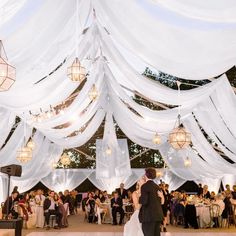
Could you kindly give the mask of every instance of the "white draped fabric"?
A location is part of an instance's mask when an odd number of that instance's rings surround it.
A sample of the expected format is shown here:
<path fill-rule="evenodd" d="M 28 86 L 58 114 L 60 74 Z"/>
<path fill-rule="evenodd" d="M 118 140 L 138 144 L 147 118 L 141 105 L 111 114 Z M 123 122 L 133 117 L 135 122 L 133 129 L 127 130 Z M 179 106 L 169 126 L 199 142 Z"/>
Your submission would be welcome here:
<path fill-rule="evenodd" d="M 236 36 L 235 30 L 236 26 L 235 17 L 232 13 L 236 7 L 236 3 L 231 1 L 228 3 L 222 0 L 217 1 L 217 10 L 214 15 L 217 16 L 217 21 L 213 16 L 211 22 L 203 17 L 199 19 L 183 13 L 182 8 L 183 4 L 171 4 L 169 0 L 167 4 L 160 1 L 153 2 L 149 0 L 128 1 L 111 1 L 107 0 L 103 1 L 95 0 L 93 3 L 95 7 L 98 18 L 103 24 L 115 40 L 140 57 L 149 64 L 162 71 L 182 78 L 197 80 L 202 79 L 207 79 L 223 73 L 235 64 L 235 45 L 234 43 Z M 203 4 L 195 4 L 192 2 L 184 5 L 190 14 L 192 9 L 196 10 L 196 15 L 202 13 L 202 7 L 207 12 L 213 12 L 212 7 L 212 0 Z M 222 11 L 226 14 L 222 20 Z M 171 6 L 168 9 L 165 5 Z M 175 9 L 175 5 L 180 7 Z M 230 10 L 231 14 L 227 15 Z"/>
<path fill-rule="evenodd" d="M 129 154 L 127 139 L 121 139 L 117 140 L 116 133 L 112 113 L 108 111 L 106 117 L 106 121 L 104 131 L 103 140 L 96 139 L 96 179 L 108 179 L 108 183 L 112 177 L 112 179 L 128 178 L 131 174 L 131 170 Z"/>
<path fill-rule="evenodd" d="M 37 131 L 33 137 L 36 143 L 32 161 L 23 166 L 23 174 L 21 178 L 13 178 L 12 185 L 18 185 L 21 191 L 25 191 L 42 179 L 46 183 L 50 179 L 51 163 L 58 160 L 64 148 L 78 147 L 86 143 L 94 134 L 108 114 L 112 114 L 115 121 L 129 139 L 144 147 L 159 149 L 169 167 L 176 177 L 173 186 L 185 179 L 204 182 L 209 179 L 210 188 L 217 189 L 225 173 L 235 175 L 236 153 L 235 143 L 236 135 L 236 105 L 235 94 L 223 72 L 235 65 L 236 38 L 235 1 L 216 0 L 212 7 L 212 1 L 196 3 L 192 0 L 185 4 L 181 1 L 170 0 L 163 2 L 152 0 L 122 1 L 96 1 L 78 0 L 79 18 L 76 13 L 76 0 L 72 0 L 69 5 L 67 0 L 57 1 L 57 10 L 53 1 L 33 1 L 25 0 L 0 2 L 0 15 L 2 20 L 0 24 L 0 33 L 10 61 L 17 69 L 17 81 L 9 91 L 0 93 L 0 146 L 0 166 L 16 163 L 16 152 L 24 143 L 23 131 L 26 122 L 26 141 L 30 136 L 34 127 Z M 158 70 L 181 77 L 194 80 L 208 79 L 219 74 L 224 74 L 219 78 L 199 88 L 179 92 L 166 87 L 139 74 L 130 59 L 133 53 L 143 64 L 148 63 Z M 35 114 L 49 109 L 50 105 L 55 106 L 64 102 L 80 85 L 69 80 L 66 75 L 66 71 L 77 55 L 87 70 L 88 75 L 84 86 L 69 106 L 60 114 L 39 122 L 32 122 L 29 111 Z M 168 134 L 174 127 L 178 113 L 177 104 L 180 109 L 183 124 L 192 135 L 192 147 L 178 152 L 172 149 L 168 143 Z M 133 93 L 125 91 L 124 86 L 131 91 L 136 91 L 151 100 L 169 105 L 175 108 L 162 111 L 154 111 L 138 104 L 133 99 Z M 121 179 L 113 180 L 114 186 L 104 179 L 97 180 L 94 173 L 88 177 L 102 189 L 112 189 Z M 87 96 L 94 83 L 99 93 L 99 98 L 92 102 Z M 139 174 L 132 174 L 128 171 L 124 180 L 128 187 Z M 162 142 L 159 146 L 152 143 L 153 135 L 157 132 L 162 136 Z M 228 157 L 230 161 L 220 155 L 205 136 L 204 131 L 221 152 Z M 192 166 L 187 169 L 184 165 L 184 161 L 187 156 L 192 162 Z M 3 146 L 13 127 L 16 128 L 5 146 Z M 16 116 L 23 118 L 19 124 L 14 126 Z M 108 141 L 116 144 L 116 138 L 113 134 Z M 63 184 L 56 186 L 57 190 L 67 185 Z M 80 175 L 81 181 L 86 175 Z M 56 178 L 63 182 L 58 175 Z M 171 176 L 166 178 L 173 181 Z"/>

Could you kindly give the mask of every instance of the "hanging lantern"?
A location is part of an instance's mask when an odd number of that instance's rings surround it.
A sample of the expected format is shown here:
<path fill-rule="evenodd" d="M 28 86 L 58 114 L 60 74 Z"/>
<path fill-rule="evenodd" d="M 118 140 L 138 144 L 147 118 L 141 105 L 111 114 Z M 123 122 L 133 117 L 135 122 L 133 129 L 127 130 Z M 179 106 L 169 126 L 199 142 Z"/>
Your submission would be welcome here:
<path fill-rule="evenodd" d="M 108 146 L 105 152 L 106 152 L 106 155 L 111 155 L 112 153 L 112 149 Z"/>
<path fill-rule="evenodd" d="M 156 176 L 157 178 L 161 178 L 163 175 L 163 173 L 161 169 L 157 169 L 156 172 Z"/>
<path fill-rule="evenodd" d="M 89 94 L 88 94 L 90 99 L 93 101 L 96 100 L 99 95 L 96 87 L 94 83 L 90 91 L 89 90 Z"/>
<path fill-rule="evenodd" d="M 161 144 L 161 136 L 157 134 L 159 133 L 156 133 L 153 138 L 152 140 L 154 144 L 158 145 Z"/>
<path fill-rule="evenodd" d="M 15 67 L 14 67 L 7 63 L 7 58 L 1 39 L 0 42 L 0 91 L 6 91 L 10 89 L 13 84 L 14 84 L 16 75 L 16 71 Z"/>
<path fill-rule="evenodd" d="M 183 125 L 183 124 L 180 123 L 180 115 L 178 115 L 178 127 L 173 129 L 169 135 L 169 142 L 173 148 L 179 150 L 179 149 L 183 149 L 190 145 L 191 141 L 191 134 L 188 132 L 186 130 Z"/>
<path fill-rule="evenodd" d="M 35 147 L 35 143 L 32 139 L 32 137 L 28 143 L 27 142 L 27 147 L 31 149 L 32 151 Z"/>
<path fill-rule="evenodd" d="M 22 147 L 18 152 L 17 150 L 17 155 L 16 159 L 21 163 L 25 163 L 29 162 L 32 158 L 32 150 L 30 148 L 26 147 Z"/>
<path fill-rule="evenodd" d="M 70 67 L 67 68 L 67 75 L 72 81 L 81 82 L 85 79 L 86 75 L 86 72 L 85 67 L 82 66 L 78 58 L 76 56 L 76 58 Z"/>
<path fill-rule="evenodd" d="M 187 157 L 184 161 L 184 166 L 187 167 L 191 167 L 192 163 L 191 164 L 191 159 L 190 159 Z"/>
<path fill-rule="evenodd" d="M 60 161 L 63 166 L 69 166 L 71 162 L 71 160 L 69 156 L 70 155 L 68 155 L 64 153 L 61 157 L 60 160 Z"/>

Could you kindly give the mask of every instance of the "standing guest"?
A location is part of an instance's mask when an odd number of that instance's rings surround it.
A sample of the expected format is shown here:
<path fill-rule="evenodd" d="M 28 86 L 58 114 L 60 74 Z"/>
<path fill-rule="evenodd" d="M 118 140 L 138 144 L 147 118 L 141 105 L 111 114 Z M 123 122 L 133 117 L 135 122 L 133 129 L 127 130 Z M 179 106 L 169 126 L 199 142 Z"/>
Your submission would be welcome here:
<path fill-rule="evenodd" d="M 163 232 L 167 232 L 166 226 L 167 224 L 167 214 L 170 201 L 170 197 L 168 189 L 168 185 L 167 185 L 163 183 L 161 186 L 162 186 L 162 189 L 161 189 L 164 199 L 164 203 L 160 206 L 162 206 L 163 216 L 164 216 L 163 223 Z"/>
<path fill-rule="evenodd" d="M 223 192 L 222 194 L 224 198 L 225 207 L 222 213 L 222 227 L 226 227 L 227 223 L 227 220 L 229 216 L 232 212 L 232 205 L 230 200 L 231 196 L 231 193 L 228 192 L 228 193 Z"/>
<path fill-rule="evenodd" d="M 64 227 L 68 227 L 68 221 L 67 217 L 68 213 L 65 208 L 63 203 L 58 194 L 55 194 L 54 199 L 54 200 L 56 204 L 57 206 L 58 204 L 58 211 L 61 213 L 62 217 L 61 223 L 61 227 L 66 228 Z"/>
<path fill-rule="evenodd" d="M 18 213 L 15 211 L 14 206 L 15 202 L 16 204 L 16 199 L 18 199 L 18 193 L 17 191 L 13 191 L 11 195 L 7 199 L 4 203 L 3 207 L 2 212 L 6 217 L 8 219 L 17 219 L 18 217 Z"/>
<path fill-rule="evenodd" d="M 39 190 L 38 188 L 37 193 L 35 197 L 35 201 L 36 207 L 35 207 L 36 223 L 36 228 L 43 228 L 44 226 L 44 212 L 43 207 L 45 199 L 45 195 L 44 197 L 43 192 L 40 188 Z"/>
<path fill-rule="evenodd" d="M 145 174 L 144 178 L 146 183 L 142 185 L 141 190 L 141 196 L 139 199 L 139 203 L 141 204 L 141 208 L 139 214 L 139 219 L 142 224 L 142 228 L 144 235 L 145 236 L 160 236 L 160 225 L 163 220 L 163 214 L 161 204 L 161 200 L 157 193 L 161 190 L 160 189 L 153 181 L 156 177 L 156 172 L 155 168 L 148 168 L 146 169 L 145 170 Z"/>
<path fill-rule="evenodd" d="M 33 214 L 32 213 L 32 211 L 30 205 L 29 198 L 29 194 L 27 193 L 25 193 L 22 199 L 19 200 L 19 204 L 18 204 L 22 211 L 22 216 L 24 220 L 25 226 L 23 226 L 27 229 L 28 228 L 27 223 L 29 219 L 29 215 Z"/>
<path fill-rule="evenodd" d="M 203 190 L 201 182 L 200 184 L 199 182 L 197 195 L 199 196 L 203 194 Z"/>
<path fill-rule="evenodd" d="M 123 207 L 123 202 L 121 196 L 119 196 L 118 192 L 114 192 L 114 196 L 111 200 L 112 215 L 113 219 L 113 225 L 117 225 L 117 213 L 121 214 L 120 215 L 120 218 L 119 225 L 123 225 L 122 224 L 124 217 L 124 211 L 122 207 Z"/>
<path fill-rule="evenodd" d="M 99 197 L 100 192 L 97 188 L 94 193 L 94 199 L 96 200 L 97 198 L 101 199 Z"/>
<path fill-rule="evenodd" d="M 95 220 L 95 212 L 96 214 L 95 209 L 96 203 L 92 193 L 89 193 L 88 196 L 88 198 L 86 202 L 87 211 L 88 215 L 88 219 L 89 223 L 93 223 Z"/>
<path fill-rule="evenodd" d="M 120 185 L 120 189 L 119 187 L 116 191 L 121 198 L 122 199 L 127 199 L 128 197 L 128 193 L 126 189 L 125 190 L 124 185 L 122 182 Z"/>
<path fill-rule="evenodd" d="M 62 202 L 63 200 L 63 204 L 64 204 L 68 203 L 69 209 L 70 214 L 73 215 L 74 213 L 74 207 L 72 201 L 72 200 L 69 190 L 66 190 L 65 189 L 64 194 L 61 198 Z"/>
<path fill-rule="evenodd" d="M 57 225 L 53 228 L 58 229 L 62 228 L 61 227 L 61 223 L 62 215 L 59 211 L 58 206 L 54 200 L 55 193 L 54 191 L 50 191 L 49 193 L 49 197 L 48 197 L 45 199 L 43 207 L 44 211 L 46 225 L 46 229 L 49 230 L 50 228 L 49 223 L 50 215 L 55 215 L 56 217 L 56 221 Z"/>
<path fill-rule="evenodd" d="M 203 187 L 203 195 L 202 193 L 203 198 L 208 199 L 210 198 L 210 193 L 208 189 L 208 187 L 209 186 L 205 185 Z"/>
<path fill-rule="evenodd" d="M 231 192 L 232 196 L 232 199 L 235 200 L 236 200 L 236 185 L 233 185 L 233 191 Z"/>
<path fill-rule="evenodd" d="M 232 190 L 231 192 L 230 185 L 228 184 L 226 184 L 225 188 L 226 186 L 226 190 L 224 191 L 228 196 L 230 194 L 231 196 Z"/>

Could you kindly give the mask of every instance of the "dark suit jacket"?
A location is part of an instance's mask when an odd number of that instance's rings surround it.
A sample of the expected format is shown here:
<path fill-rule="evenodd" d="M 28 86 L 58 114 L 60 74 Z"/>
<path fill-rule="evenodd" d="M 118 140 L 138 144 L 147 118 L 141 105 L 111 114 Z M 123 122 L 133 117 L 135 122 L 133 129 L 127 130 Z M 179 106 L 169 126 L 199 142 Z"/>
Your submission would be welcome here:
<path fill-rule="evenodd" d="M 3 205 L 2 212 L 3 214 L 7 214 L 7 203 L 9 200 L 9 205 L 8 212 L 11 213 L 11 209 L 12 211 L 14 201 L 11 196 L 10 197 L 9 196 L 5 202 L 4 203 L 4 207 Z"/>
<path fill-rule="evenodd" d="M 128 198 L 128 191 L 125 189 L 124 188 L 122 193 L 121 194 L 121 189 L 119 188 L 115 190 L 117 191 L 119 196 L 123 199 Z"/>
<path fill-rule="evenodd" d="M 44 211 L 49 209 L 51 205 L 51 200 L 48 198 L 46 198 L 44 202 L 43 207 Z M 55 210 L 58 210 L 58 207 L 55 202 Z"/>
<path fill-rule="evenodd" d="M 141 196 L 139 200 L 139 203 L 142 204 L 139 214 L 139 219 L 141 223 L 146 222 L 151 222 L 162 221 L 163 219 L 163 214 L 161 204 L 161 200 L 159 196 L 158 195 L 158 190 L 160 190 L 158 186 L 152 181 L 149 181 L 142 185 L 141 190 Z"/>
<path fill-rule="evenodd" d="M 118 204 L 120 208 L 121 207 L 122 209 L 123 205 L 123 202 L 121 197 L 118 197 L 115 202 L 115 198 L 112 198 L 111 201 L 111 207 L 112 209 L 114 204 Z"/>

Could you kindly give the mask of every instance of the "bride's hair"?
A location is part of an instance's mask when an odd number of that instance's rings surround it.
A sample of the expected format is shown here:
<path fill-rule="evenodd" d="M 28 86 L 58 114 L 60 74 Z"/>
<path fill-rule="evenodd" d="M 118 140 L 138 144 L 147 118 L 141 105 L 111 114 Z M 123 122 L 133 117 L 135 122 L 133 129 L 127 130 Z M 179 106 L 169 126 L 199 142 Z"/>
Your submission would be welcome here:
<path fill-rule="evenodd" d="M 138 181 L 136 184 L 136 190 L 139 190 L 140 189 L 140 185 Z"/>

